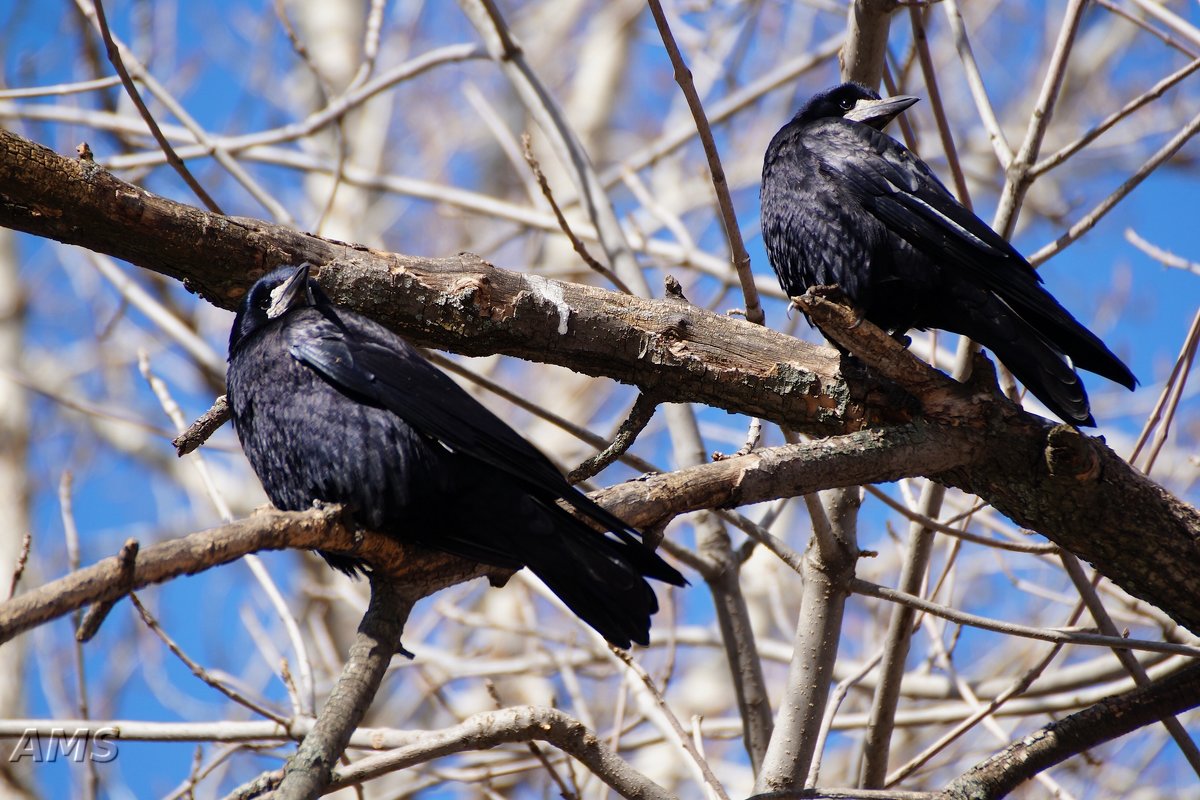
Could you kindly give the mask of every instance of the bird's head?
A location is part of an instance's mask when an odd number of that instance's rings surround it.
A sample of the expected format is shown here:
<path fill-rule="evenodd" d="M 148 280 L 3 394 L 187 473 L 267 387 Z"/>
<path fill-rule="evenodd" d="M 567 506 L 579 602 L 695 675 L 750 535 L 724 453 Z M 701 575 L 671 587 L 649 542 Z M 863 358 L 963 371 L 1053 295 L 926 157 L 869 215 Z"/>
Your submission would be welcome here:
<path fill-rule="evenodd" d="M 838 117 L 868 125 L 880 131 L 897 116 L 919 100 L 915 97 L 900 95 L 883 99 L 874 91 L 860 84 L 847 82 L 817 94 L 808 101 L 797 114 L 796 119 L 805 122 L 825 118 Z"/>
<path fill-rule="evenodd" d="M 297 267 L 287 266 L 278 268 L 260 278 L 252 287 L 243 300 L 236 315 L 231 332 L 229 348 L 231 353 L 240 342 L 256 331 L 293 310 L 329 301 L 309 273 L 311 264 L 305 262 Z"/>

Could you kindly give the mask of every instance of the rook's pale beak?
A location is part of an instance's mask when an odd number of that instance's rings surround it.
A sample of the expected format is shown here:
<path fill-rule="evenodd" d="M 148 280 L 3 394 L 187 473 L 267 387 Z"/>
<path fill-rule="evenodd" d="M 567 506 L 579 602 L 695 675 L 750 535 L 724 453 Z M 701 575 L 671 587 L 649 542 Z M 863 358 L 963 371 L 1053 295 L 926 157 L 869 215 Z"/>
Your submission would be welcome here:
<path fill-rule="evenodd" d="M 920 98 L 902 95 L 876 100 L 869 100 L 861 99 L 857 101 L 855 108 L 845 113 L 843 119 L 859 122 L 881 130 L 897 116 L 902 112 L 917 102 Z"/>
<path fill-rule="evenodd" d="M 301 264 L 287 280 L 270 292 L 271 303 L 266 312 L 269 319 L 276 319 L 298 304 L 312 305 L 313 301 L 308 284 L 310 264 L 306 262 Z"/>

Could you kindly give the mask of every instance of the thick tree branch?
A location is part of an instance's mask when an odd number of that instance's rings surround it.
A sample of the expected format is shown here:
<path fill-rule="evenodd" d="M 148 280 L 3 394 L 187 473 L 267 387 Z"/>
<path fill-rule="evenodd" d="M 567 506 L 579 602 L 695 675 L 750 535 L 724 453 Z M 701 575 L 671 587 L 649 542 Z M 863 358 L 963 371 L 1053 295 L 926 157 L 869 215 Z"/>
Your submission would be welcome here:
<path fill-rule="evenodd" d="M 844 45 L 839 54 L 842 77 L 846 80 L 856 81 L 871 87 L 878 87 L 882 78 L 891 16 L 900 4 L 895 0 L 853 0 L 849 7 L 847 35 Z"/>
<path fill-rule="evenodd" d="M 941 471 L 937 464 L 968 464 L 983 441 L 966 429 L 931 428 L 920 422 L 907 426 L 869 430 L 811 442 L 761 449 L 750 454 L 626 482 L 593 493 L 594 499 L 639 528 L 663 525 L 673 516 L 693 510 L 737 507 L 776 498 L 804 495 L 821 489 L 895 480 L 930 468 Z"/>
<path fill-rule="evenodd" d="M 130 577 L 128 567 L 119 556 L 109 557 L 0 604 L 0 644 L 29 629 L 62 616 L 91 603 L 115 602 L 130 591 L 225 564 L 259 550 L 298 549 L 320 549 L 356 556 L 416 590 L 428 591 L 489 573 L 505 574 L 466 560 L 422 548 L 403 545 L 388 537 L 367 531 L 356 531 L 340 522 L 341 510 L 333 508 L 299 512 L 266 511 L 222 526 L 140 548 Z"/>
<path fill-rule="evenodd" d="M 1038 531 L 1088 562 L 1131 594 L 1152 601 L 1191 631 L 1200 630 L 1200 610 L 1193 587 L 1200 581 L 1200 513 L 1129 466 L 1099 439 L 1086 436 L 1070 426 L 1051 424 L 1022 410 L 986 388 L 994 383 L 994 373 L 975 367 L 969 384 L 960 384 L 922 366 L 877 327 L 858 320 L 851 308 L 808 294 L 800 302 L 826 335 L 851 349 L 872 367 L 919 397 L 926 416 L 953 425 L 968 425 L 981 417 L 989 420 L 984 438 L 997 437 L 968 466 L 943 472 L 933 469 L 924 473 L 933 480 L 979 495 L 1018 524 Z"/>
<path fill-rule="evenodd" d="M 1200 665 L 1191 665 L 1153 683 L 1122 695 L 1108 698 L 1086 709 L 1051 723 L 976 766 L 950 784 L 939 796 L 948 800 L 991 800 L 1005 796 L 1020 784 L 1048 768 L 1080 753 L 1145 726 L 1200 705 Z"/>
<path fill-rule="evenodd" d="M 177 279 L 215 305 L 232 310 L 256 277 L 279 265 L 307 261 L 323 267 L 318 278 L 332 298 L 377 319 L 418 344 L 473 355 L 504 353 L 612 378 L 651 391 L 668 386 L 672 401 L 699 403 L 787 421 L 790 427 L 820 435 L 851 430 L 883 421 L 907 421 L 905 397 L 866 377 L 850 387 L 841 377 L 836 353 L 748 323 L 714 314 L 681 301 L 653 301 L 501 270 L 468 253 L 445 259 L 423 259 L 373 251 L 248 218 L 223 217 L 159 197 L 115 178 L 93 163 L 63 158 L 10 132 L 0 131 L 0 225 L 96 250 Z"/>
<path fill-rule="evenodd" d="M 454 582 L 492 573 L 505 574 L 452 556 L 402 544 L 389 537 L 364 530 L 352 530 L 341 523 L 338 511 L 325 509 L 302 512 L 268 511 L 219 527 L 145 547 L 137 555 L 132 577 L 121 558 L 111 557 L 0 604 L 0 644 L 26 630 L 92 603 L 116 601 L 129 591 L 231 562 L 253 551 L 275 549 L 318 549 L 357 556 L 409 586 L 428 587 L 426 593 Z M 620 484 L 591 496 L 632 524 L 642 528 L 663 524 L 679 514 L 710 508 L 752 503 L 810 492 L 831 482 L 857 483 L 906 477 L 930 463 L 941 470 L 966 461 L 972 452 L 971 438 L 952 433 L 944 439 L 934 430 L 919 424 L 909 427 L 868 431 L 816 442 L 762 450 L 752 454 Z"/>

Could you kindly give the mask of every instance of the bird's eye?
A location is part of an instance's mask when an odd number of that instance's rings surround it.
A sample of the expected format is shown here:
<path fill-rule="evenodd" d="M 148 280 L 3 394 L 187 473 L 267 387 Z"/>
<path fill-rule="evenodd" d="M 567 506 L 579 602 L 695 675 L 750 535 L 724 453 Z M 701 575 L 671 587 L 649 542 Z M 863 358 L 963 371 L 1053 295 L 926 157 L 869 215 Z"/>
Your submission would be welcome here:
<path fill-rule="evenodd" d="M 255 306 L 261 310 L 265 310 L 268 309 L 271 303 L 271 297 L 270 293 L 263 292 L 257 299 Z"/>
<path fill-rule="evenodd" d="M 844 97 L 838 100 L 839 107 L 843 110 L 846 111 L 852 110 L 856 104 L 855 100 L 849 97 Z"/>

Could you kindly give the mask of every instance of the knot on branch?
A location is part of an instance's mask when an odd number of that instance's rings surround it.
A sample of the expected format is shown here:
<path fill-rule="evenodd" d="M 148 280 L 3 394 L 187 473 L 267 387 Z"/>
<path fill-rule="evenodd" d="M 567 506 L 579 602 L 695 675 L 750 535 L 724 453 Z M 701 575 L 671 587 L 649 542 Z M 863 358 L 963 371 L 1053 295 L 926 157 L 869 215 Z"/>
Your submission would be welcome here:
<path fill-rule="evenodd" d="M 492 314 L 492 285 L 489 276 L 476 274 L 460 277 L 450 288 L 448 298 L 453 305 L 462 310 L 473 308 L 480 318 L 490 318 Z"/>
<path fill-rule="evenodd" d="M 1071 426 L 1060 424 L 1051 429 L 1047 437 L 1045 452 L 1045 458 L 1048 470 L 1052 476 L 1071 479 L 1080 482 L 1093 482 L 1099 479 L 1101 471 L 1101 459 L 1090 439 Z"/>
<path fill-rule="evenodd" d="M 665 339 L 669 341 L 681 341 L 687 338 L 689 331 L 693 326 L 693 321 L 685 314 L 681 312 L 677 313 L 672 313 L 666 316 L 663 327 L 659 331 L 660 335 Z"/>

